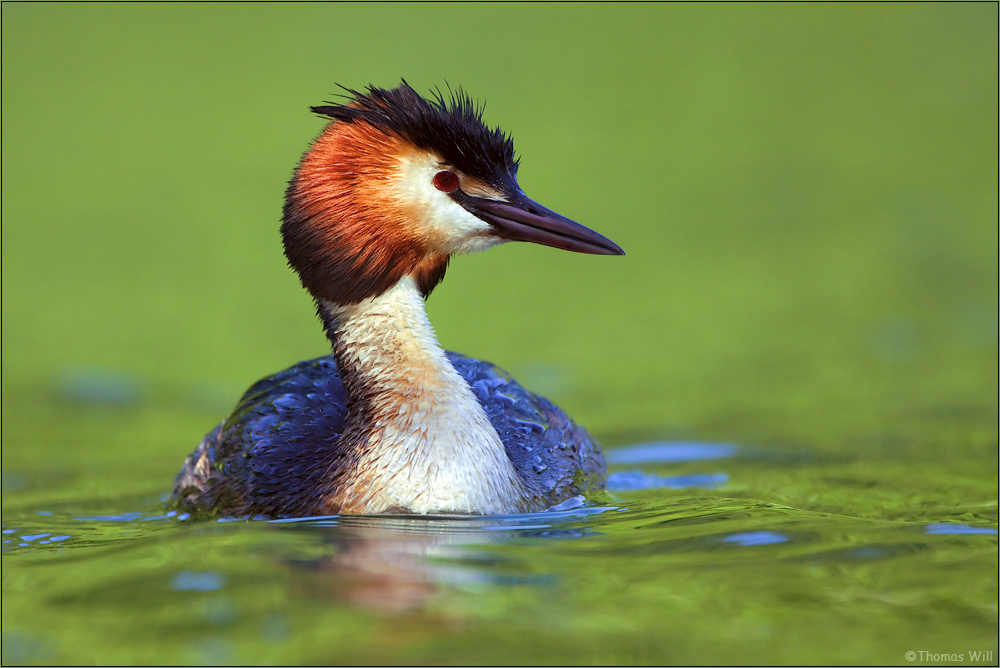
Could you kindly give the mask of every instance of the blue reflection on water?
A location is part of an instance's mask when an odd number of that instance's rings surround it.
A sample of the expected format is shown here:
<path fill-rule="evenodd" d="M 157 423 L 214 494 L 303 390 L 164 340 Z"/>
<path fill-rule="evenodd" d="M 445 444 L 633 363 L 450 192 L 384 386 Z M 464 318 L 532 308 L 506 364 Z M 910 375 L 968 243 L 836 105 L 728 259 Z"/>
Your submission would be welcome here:
<path fill-rule="evenodd" d="M 747 532 L 732 534 L 722 539 L 723 543 L 734 543 L 741 546 L 755 546 L 782 543 L 788 540 L 783 534 L 766 531 L 757 531 L 755 532 Z"/>
<path fill-rule="evenodd" d="M 571 510 L 585 506 L 586 502 L 585 496 L 577 495 L 558 504 L 554 505 L 542 512 L 557 512 Z"/>
<path fill-rule="evenodd" d="M 2 641 L 2 665 L 24 665 L 49 663 L 56 652 L 55 641 L 48 637 L 21 632 L 10 632 L 4 631 Z"/>
<path fill-rule="evenodd" d="M 71 367 L 62 372 L 56 382 L 56 390 L 59 395 L 74 402 L 125 407 L 135 406 L 141 403 L 143 391 L 141 382 L 127 373 L 115 370 L 93 367 Z"/>
<path fill-rule="evenodd" d="M 695 442 L 681 441 L 665 441 L 648 443 L 611 450 L 605 453 L 607 463 L 613 465 L 623 465 L 647 463 L 671 463 L 707 460 L 733 457 L 739 448 L 736 444 L 728 443 Z"/>
<path fill-rule="evenodd" d="M 998 530 L 986 527 L 972 527 L 966 524 L 948 523 L 932 523 L 927 525 L 925 532 L 927 534 L 998 534 Z"/>
<path fill-rule="evenodd" d="M 20 539 L 28 542 L 51 535 L 52 534 L 46 533 L 40 533 L 42 534 L 30 535 L 24 535 L 20 536 Z"/>
<path fill-rule="evenodd" d="M 326 525 L 335 526 L 339 524 L 336 520 L 340 519 L 340 515 L 330 515 L 326 516 L 294 517 L 269 520 L 270 523 L 278 524 L 293 523 L 307 523 L 321 525 Z"/>
<path fill-rule="evenodd" d="M 220 589 L 225 585 L 225 577 L 219 573 L 213 571 L 199 572 L 184 570 L 177 573 L 173 578 L 171 582 L 171 588 L 176 591 L 198 591 L 202 592 L 213 591 Z"/>
<path fill-rule="evenodd" d="M 113 515 L 103 515 L 88 517 L 82 517 L 74 518 L 74 520 L 81 521 L 111 521 L 128 522 L 133 521 L 143 516 L 145 513 L 141 511 L 136 511 Z"/>
<path fill-rule="evenodd" d="M 641 471 L 628 471 L 609 474 L 607 481 L 607 490 L 612 491 L 629 491 L 651 489 L 686 489 L 693 488 L 710 489 L 720 487 L 729 481 L 729 477 L 726 473 L 703 474 L 691 474 L 668 477 L 664 477 Z"/>

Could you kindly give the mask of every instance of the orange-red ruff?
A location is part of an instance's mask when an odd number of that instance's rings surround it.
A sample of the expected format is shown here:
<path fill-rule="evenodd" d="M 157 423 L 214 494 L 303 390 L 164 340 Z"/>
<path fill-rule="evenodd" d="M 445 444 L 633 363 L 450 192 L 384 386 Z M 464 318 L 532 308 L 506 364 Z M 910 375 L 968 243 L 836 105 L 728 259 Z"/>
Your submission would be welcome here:
<path fill-rule="evenodd" d="M 436 245 L 433 232 L 417 225 L 423 214 L 417 207 L 401 202 L 398 196 L 400 163 L 418 150 L 409 141 L 363 123 L 330 123 L 304 156 L 287 190 L 286 220 L 282 228 L 290 264 L 297 268 L 303 285 L 317 298 L 343 303 L 353 303 L 384 292 L 404 276 L 420 269 L 424 281 L 437 277 L 424 291 L 429 292 L 443 275 L 447 259 L 432 252 Z M 439 278 L 430 267 L 441 267 Z"/>

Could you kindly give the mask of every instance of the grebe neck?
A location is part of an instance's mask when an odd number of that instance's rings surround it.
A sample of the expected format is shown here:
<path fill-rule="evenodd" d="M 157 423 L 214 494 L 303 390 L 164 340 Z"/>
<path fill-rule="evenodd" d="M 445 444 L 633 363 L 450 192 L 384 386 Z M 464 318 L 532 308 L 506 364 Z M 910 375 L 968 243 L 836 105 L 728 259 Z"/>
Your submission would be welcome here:
<path fill-rule="evenodd" d="M 352 459 L 351 470 L 328 503 L 339 512 L 376 513 L 396 508 L 416 512 L 471 512 L 496 515 L 518 511 L 524 489 L 499 437 L 465 380 L 459 375 L 439 345 L 424 308 L 422 293 L 412 278 L 406 276 L 385 293 L 353 305 L 320 304 L 348 398 L 348 410 L 342 444 Z"/>

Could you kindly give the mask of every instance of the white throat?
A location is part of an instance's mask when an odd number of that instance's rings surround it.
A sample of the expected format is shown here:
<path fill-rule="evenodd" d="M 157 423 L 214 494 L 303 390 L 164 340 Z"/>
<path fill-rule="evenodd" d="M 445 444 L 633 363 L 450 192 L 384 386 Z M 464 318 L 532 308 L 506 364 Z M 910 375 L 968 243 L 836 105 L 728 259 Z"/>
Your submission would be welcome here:
<path fill-rule="evenodd" d="M 356 424 L 348 424 L 344 435 L 357 450 L 357 472 L 346 481 L 347 487 L 336 495 L 344 512 L 378 513 L 396 507 L 419 513 L 449 512 L 495 514 L 517 512 L 524 494 L 523 487 L 498 435 L 465 380 L 457 372 L 438 343 L 425 311 L 422 295 L 411 277 L 406 277 L 384 294 L 349 306 L 323 304 L 337 322 L 336 345 L 339 365 L 354 400 L 362 405 L 350 407 Z"/>

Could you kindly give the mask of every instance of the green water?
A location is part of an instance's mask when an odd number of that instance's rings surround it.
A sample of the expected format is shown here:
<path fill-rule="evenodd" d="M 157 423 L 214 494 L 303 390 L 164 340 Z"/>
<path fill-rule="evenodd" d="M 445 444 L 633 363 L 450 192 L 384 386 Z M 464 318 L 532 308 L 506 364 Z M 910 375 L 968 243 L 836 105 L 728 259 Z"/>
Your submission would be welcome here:
<path fill-rule="evenodd" d="M 993 4 L 845 6 L 455 5 L 38 5 L 2 5 L 2 409 L 3 663 L 698 663 L 997 664 L 998 295 L 997 6 Z M 337 518 L 292 523 L 200 522 L 165 516 L 160 501 L 185 455 L 256 378 L 327 351 L 308 298 L 283 262 L 277 232 L 283 187 L 299 155 L 321 126 L 306 107 L 332 97 L 336 84 L 392 86 L 402 75 L 421 92 L 448 81 L 487 101 L 487 119 L 513 133 L 522 161 L 520 183 L 532 198 L 607 235 L 627 251 L 625 258 L 586 257 L 522 244 L 455 261 L 428 306 L 444 346 L 496 363 L 561 405 L 623 459 L 641 443 L 665 443 L 666 451 L 611 467 L 655 488 L 608 491 L 566 511 L 491 519 Z"/>

